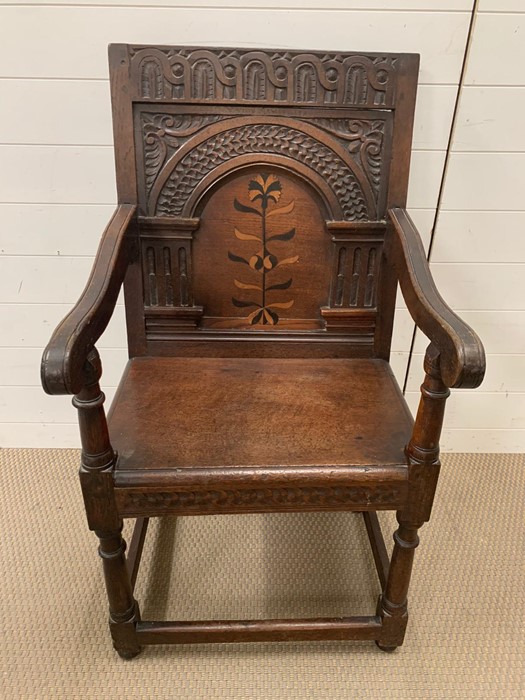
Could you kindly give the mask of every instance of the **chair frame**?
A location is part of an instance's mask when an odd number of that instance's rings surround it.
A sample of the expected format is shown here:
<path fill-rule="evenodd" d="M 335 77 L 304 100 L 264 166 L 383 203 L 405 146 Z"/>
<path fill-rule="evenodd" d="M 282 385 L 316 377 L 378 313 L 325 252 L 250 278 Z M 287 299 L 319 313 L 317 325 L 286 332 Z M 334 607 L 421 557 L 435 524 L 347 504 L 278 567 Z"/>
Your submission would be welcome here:
<path fill-rule="evenodd" d="M 125 287 L 130 358 L 147 354 L 140 322 L 143 304 L 137 279 L 141 276 L 137 247 L 137 232 L 140 225 L 134 153 L 130 145 L 133 138 L 132 103 L 121 96 L 128 80 L 128 46 L 114 45 L 110 50 L 119 204 L 103 235 L 89 281 L 78 303 L 55 331 L 42 359 L 42 384 L 48 394 L 72 394 L 79 419 L 82 448 L 80 476 L 89 527 L 98 535 L 109 603 L 111 633 L 116 651 L 124 658 L 133 658 L 145 644 L 312 640 L 374 640 L 383 650 L 392 650 L 403 643 L 407 621 L 407 597 L 415 548 L 419 545 L 418 529 L 429 519 L 440 468 L 439 441 L 447 396 L 451 387 L 474 388 L 482 382 L 485 366 L 483 347 L 475 333 L 445 304 L 434 284 L 420 237 L 405 209 L 413 109 L 418 61 L 414 55 L 400 56 L 409 68 L 400 79 L 409 98 L 396 114 L 396 119 L 409 125 L 395 147 L 392 182 L 386 216 L 385 254 L 394 264 L 381 294 L 395 298 L 395 286 L 398 281 L 413 321 L 430 340 L 424 363 L 425 376 L 412 436 L 406 448 L 406 467 L 401 474 L 393 467 L 369 478 L 379 484 L 387 478 L 396 479 L 404 486 L 386 507 L 397 511 L 398 528 L 395 533 L 393 554 L 389 560 L 375 511 L 363 503 L 346 506 L 345 511 L 362 511 L 382 590 L 375 616 L 290 620 L 142 621 L 133 591 L 150 516 L 162 514 L 153 506 L 138 514 L 125 498 L 133 486 L 114 473 L 118 458 L 111 443 L 100 384 L 102 370 L 96 344 L 111 318 L 121 286 Z M 383 334 L 377 341 L 377 356 L 388 359 L 394 302 L 386 307 Z M 123 518 L 138 516 L 128 550 L 121 535 Z M 360 486 L 358 470 L 348 475 L 348 486 Z M 208 505 L 191 509 L 191 514 L 214 512 Z M 183 506 L 169 510 L 175 514 L 185 514 Z M 294 476 L 283 470 L 284 481 Z"/>

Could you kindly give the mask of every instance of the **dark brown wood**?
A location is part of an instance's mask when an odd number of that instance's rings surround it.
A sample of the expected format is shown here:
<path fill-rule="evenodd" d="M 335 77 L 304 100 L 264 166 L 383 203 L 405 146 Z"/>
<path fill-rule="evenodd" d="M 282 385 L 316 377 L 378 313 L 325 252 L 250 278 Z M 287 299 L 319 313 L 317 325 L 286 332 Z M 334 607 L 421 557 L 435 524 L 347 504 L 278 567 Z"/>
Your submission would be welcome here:
<path fill-rule="evenodd" d="M 430 344 L 425 357 L 425 379 L 421 389 L 421 399 L 411 439 L 407 447 L 407 454 L 409 462 L 409 479 L 411 483 L 411 496 L 408 500 L 405 508 L 397 511 L 399 527 L 394 536 L 394 547 L 386 585 L 378 607 L 384 623 L 379 645 L 390 651 L 403 642 L 408 616 L 407 596 L 410 580 L 415 550 L 419 544 L 418 530 L 430 516 L 440 467 L 439 456 L 439 440 L 442 426 L 446 400 L 450 393 L 441 378 L 440 355 L 434 346 Z"/>
<path fill-rule="evenodd" d="M 126 561 L 127 568 L 132 590 L 134 589 L 139 568 L 140 562 L 148 527 L 149 519 L 144 517 L 137 518 L 128 550 Z"/>
<path fill-rule="evenodd" d="M 241 642 L 298 641 L 337 640 L 341 641 L 354 640 L 377 640 L 381 631 L 381 618 L 377 616 L 356 616 L 344 618 L 325 618 L 286 620 L 245 620 L 233 621 L 215 620 L 203 622 L 139 622 L 137 626 L 137 637 L 140 644 L 231 643 Z"/>
<path fill-rule="evenodd" d="M 99 555 L 102 560 L 105 581 L 109 605 L 109 624 L 115 650 L 124 658 L 132 658 L 140 652 L 141 648 L 137 640 L 136 629 L 136 624 L 140 618 L 140 615 L 137 602 L 133 599 L 133 590 L 126 564 L 125 552 L 126 544 L 121 535 L 121 528 L 111 531 L 96 530 L 95 532 L 99 539 Z"/>
<path fill-rule="evenodd" d="M 122 203 L 137 203 L 137 175 L 135 165 L 135 152 L 133 128 L 133 102 L 128 98 L 129 84 L 129 52 L 127 46 L 119 43 L 108 46 L 109 61 L 115 159 L 118 201 Z M 124 283 L 124 291 L 126 314 L 127 335 L 130 357 L 145 354 L 146 342 L 144 327 L 144 308 L 141 279 L 142 273 L 142 262 L 140 256 L 140 244 L 137 227 L 133 226 L 129 233 L 130 243 L 130 259 Z"/>
<path fill-rule="evenodd" d="M 387 211 L 394 207 L 405 207 L 407 198 L 415 104 L 419 66 L 419 55 L 406 55 L 400 56 L 400 70 L 396 95 L 396 106 L 393 125 L 392 155 L 388 177 L 389 186 L 388 190 Z M 378 317 L 375 338 L 375 348 L 376 356 L 388 360 L 390 355 L 391 340 L 393 328 L 397 283 L 396 271 L 391 263 L 392 259 L 391 247 L 392 243 L 392 233 L 388 231 L 382 252 L 380 285 L 378 291 Z"/>
<path fill-rule="evenodd" d="M 116 456 L 110 441 L 104 407 L 105 397 L 99 385 L 102 369 L 98 352 L 93 348 L 85 362 L 83 369 L 83 377 L 84 385 L 80 392 L 73 398 L 73 405 L 77 408 L 82 446 L 80 473 L 80 477 L 89 528 L 96 529 L 113 530 L 121 526 L 121 521 L 116 510 L 114 498 L 113 473 Z"/>
<path fill-rule="evenodd" d="M 319 486 L 311 485 L 291 486 L 286 480 L 279 485 L 256 487 L 257 477 L 254 473 L 250 487 L 231 488 L 227 485 L 190 490 L 183 490 L 178 485 L 170 489 L 148 488 L 118 488 L 116 494 L 117 507 L 122 517 L 135 517 L 146 513 L 151 516 L 180 515 L 193 515 L 276 512 L 342 511 L 394 510 L 403 506 L 407 499 L 408 484 L 406 480 L 387 480 L 379 482 L 378 475 L 366 485 L 350 480 L 342 485 Z"/>
<path fill-rule="evenodd" d="M 129 363 L 110 415 L 110 422 L 113 444 L 119 455 L 118 470 L 201 468 L 212 467 L 301 467 L 368 465 L 406 465 L 404 449 L 412 430 L 412 418 L 387 363 L 379 360 L 342 360 L 179 358 L 137 358 Z"/>
<path fill-rule="evenodd" d="M 129 249 L 126 234 L 136 208 L 134 204 L 121 204 L 117 208 L 103 235 L 91 274 L 83 293 L 73 310 L 69 313 L 57 328 L 43 355 L 41 369 L 42 385 L 48 394 L 77 394 L 83 386 L 83 368 L 89 354 L 111 318 L 128 264 Z"/>
<path fill-rule="evenodd" d="M 266 49 L 243 49 L 228 47 L 217 48 L 180 46 L 136 46 L 114 45 L 114 51 L 128 49 L 131 69 L 129 91 L 132 100 L 143 102 L 191 103 L 200 104 L 207 102 L 229 104 L 270 105 L 288 104 L 300 106 L 326 105 L 335 107 L 349 105 L 363 108 L 380 106 L 390 110 L 397 104 L 396 88 L 403 70 L 400 66 L 404 60 L 418 58 L 415 54 L 363 53 L 352 53 Z"/>
<path fill-rule="evenodd" d="M 94 530 L 100 541 L 99 554 L 102 560 L 109 605 L 110 627 L 115 649 L 123 658 L 131 658 L 141 651 L 136 641 L 135 624 L 140 617 L 138 605 L 133 596 L 133 586 L 127 569 L 125 556 L 126 544 L 121 535 L 122 521 L 118 513 L 114 497 L 113 472 L 116 456 L 110 441 L 104 409 L 105 396 L 100 389 L 99 381 L 102 371 L 98 353 L 94 347 L 89 353 L 83 367 L 83 387 L 73 400 L 73 404 L 78 410 L 82 444 L 80 479 L 89 528 Z M 137 552 L 132 556 L 136 559 Z"/>
<path fill-rule="evenodd" d="M 383 623 L 381 636 L 378 641 L 379 645 L 386 650 L 392 650 L 403 643 L 408 619 L 408 609 L 407 596 L 411 575 L 415 549 L 419 544 L 418 529 L 423 522 L 412 523 L 403 521 L 403 515 L 398 512 L 399 527 L 394 534 L 394 547 L 390 564 L 387 582 L 383 593 L 379 600 L 378 611 Z"/>
<path fill-rule="evenodd" d="M 199 344 L 198 355 L 231 353 L 227 332 L 244 318 L 242 341 L 233 352 L 261 356 L 347 353 L 351 356 L 389 356 L 393 301 L 381 289 L 394 275 L 382 252 L 387 204 L 405 204 L 418 57 L 411 55 L 303 52 L 118 45 L 112 51 L 129 69 L 129 88 L 113 98 L 133 105 L 139 207 L 148 224 L 146 249 L 142 248 L 144 298 L 146 322 L 147 354 L 193 354 Z M 259 245 L 270 268 L 260 267 L 267 286 L 290 283 L 290 294 L 272 292 L 263 305 L 255 291 L 234 289 L 235 282 L 258 286 L 256 265 L 239 277 L 229 253 L 236 255 L 237 271 L 242 272 L 240 257 L 251 263 L 260 252 L 246 241 L 240 245 L 247 257 L 227 246 L 237 224 L 252 221 L 248 235 L 255 235 L 253 214 L 233 210 L 234 201 L 246 204 L 249 182 L 277 177 L 283 187 L 272 192 L 283 196 L 279 204 L 268 197 L 268 217 L 285 202 L 296 205 L 295 210 L 273 220 L 276 230 L 268 234 L 286 233 L 285 224 L 296 231 L 293 241 Z M 203 314 L 183 314 L 176 287 L 182 264 L 177 257 L 182 248 L 187 269 L 188 306 L 203 307 Z M 203 227 L 188 239 L 179 222 L 200 216 L 204 219 Z M 368 241 L 345 239 L 337 228 L 346 222 L 349 231 L 362 230 Z M 355 309 L 373 309 L 365 325 L 356 322 Z M 325 218 L 332 241 L 325 237 L 318 217 Z M 260 335 L 279 331 L 278 345 Z M 337 322 L 328 310 L 320 316 L 320 308 L 337 309 Z M 173 227 L 154 225 L 171 218 Z M 281 269 L 283 259 L 297 259 Z M 252 209 L 264 204 L 254 199 Z M 385 301 L 378 305 L 379 293 Z"/>
<path fill-rule="evenodd" d="M 77 305 L 55 331 L 42 359 L 42 383 L 47 393 L 74 394 L 82 441 L 80 477 L 88 523 L 100 540 L 114 646 L 122 657 L 132 658 L 144 644 L 333 639 L 375 640 L 383 650 L 393 650 L 403 642 L 407 620 L 407 595 L 419 527 L 430 518 L 439 471 L 439 442 L 448 387 L 476 387 L 484 375 L 484 354 L 479 338 L 444 304 L 435 287 L 418 233 L 405 210 L 419 57 L 412 54 L 357 53 L 118 45 L 109 48 L 118 198 L 119 205 L 104 234 L 87 287 Z M 329 619 L 184 622 L 142 622 L 133 593 L 149 516 L 334 510 L 362 511 L 382 589 L 376 616 Z M 429 338 L 421 400 L 415 424 L 388 364 L 398 280 L 412 318 Z M 106 421 L 100 381 L 102 368 L 95 344 L 106 327 L 123 283 L 130 359 Z M 390 563 L 375 511 L 396 510 L 399 524 Z M 138 517 L 127 558 L 121 532 L 126 517 Z"/>
<path fill-rule="evenodd" d="M 109 65 L 113 123 L 113 132 L 117 181 L 118 203 L 136 203 L 137 195 L 137 179 L 135 167 L 133 128 L 133 102 L 128 98 L 130 81 L 129 70 L 129 52 L 128 47 L 122 44 L 113 44 L 108 47 Z"/>
<path fill-rule="evenodd" d="M 426 259 L 420 237 L 412 221 L 404 209 L 394 209 L 389 213 L 395 234 L 395 261 L 398 272 L 400 285 L 409 311 L 417 325 L 433 343 L 440 355 L 440 372 L 442 380 L 447 387 L 476 388 L 483 380 L 485 369 L 485 358 L 482 344 L 475 332 L 446 305 L 436 288 Z"/>
<path fill-rule="evenodd" d="M 445 403 L 451 393 L 441 378 L 440 357 L 436 347 L 431 344 L 427 350 L 424 364 L 425 378 L 421 388 L 421 397 L 412 436 L 407 447 L 407 455 L 409 463 L 409 478 L 414 497 L 407 506 L 406 511 L 412 521 L 429 521 L 431 511 L 440 468 L 439 453 L 439 443 L 445 410 Z"/>
<path fill-rule="evenodd" d="M 350 336 L 331 329 L 329 333 L 322 331 L 322 335 L 315 335 L 312 331 L 296 332 L 292 338 L 290 332 L 286 333 L 286 338 L 281 335 L 255 331 L 246 332 L 226 331 L 225 332 L 200 330 L 198 340 L 191 340 L 188 333 L 181 333 L 179 329 L 172 329 L 166 334 L 154 334 L 154 338 L 149 339 L 147 345 L 147 356 L 213 357 L 280 358 L 310 358 L 314 359 L 325 358 L 374 358 L 373 336 L 365 335 Z M 319 313 L 324 314 L 324 306 Z"/>
<path fill-rule="evenodd" d="M 382 588 L 386 587 L 390 562 L 383 537 L 377 515 L 375 511 L 363 511 L 363 516 L 374 559 L 375 565 Z"/>

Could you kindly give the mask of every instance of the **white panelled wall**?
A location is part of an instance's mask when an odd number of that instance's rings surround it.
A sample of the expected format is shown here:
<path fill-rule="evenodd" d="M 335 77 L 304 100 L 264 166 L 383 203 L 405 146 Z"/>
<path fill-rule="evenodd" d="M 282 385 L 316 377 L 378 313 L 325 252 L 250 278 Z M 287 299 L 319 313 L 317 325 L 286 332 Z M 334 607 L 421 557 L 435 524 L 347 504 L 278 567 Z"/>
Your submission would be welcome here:
<path fill-rule="evenodd" d="M 444 297 L 462 317 L 476 329 L 484 343 L 487 354 L 487 374 L 482 387 L 476 391 L 456 391 L 449 402 L 443 441 L 445 448 L 456 451 L 525 452 L 525 131 L 522 124 L 525 106 L 525 4 L 522 0 L 479 0 L 456 118 L 431 258 L 433 274 Z M 421 363 L 426 343 L 424 336 L 418 333 L 410 365 L 407 398 L 412 409 L 417 405 Z"/>
<path fill-rule="evenodd" d="M 480 0 L 443 184 L 443 174 L 472 15 L 473 0 L 155 0 L 102 0 L 8 3 L 0 1 L 0 221 L 0 313 L 3 325 L 0 340 L 0 446 L 77 446 L 76 416 L 68 397 L 46 397 L 39 385 L 39 360 L 50 333 L 77 298 L 87 277 L 101 232 L 114 207 L 115 191 L 106 46 L 111 42 L 149 43 L 414 52 L 422 54 L 409 198 L 409 207 L 428 248 L 441 188 L 444 183 L 431 256 L 433 270 L 446 298 L 475 327 L 488 347 L 489 369 L 484 387 L 478 392 L 456 392 L 449 403 L 443 449 L 461 451 L 514 451 L 525 449 L 525 307 L 524 280 L 525 242 L 521 236 L 525 215 L 525 142 L 520 120 L 525 106 L 523 22 L 521 0 Z M 99 345 L 104 365 L 104 388 L 110 400 L 126 359 L 123 311 L 121 303 Z M 407 370 L 413 325 L 400 298 L 391 360 L 401 383 Z M 417 337 L 410 366 L 407 397 L 414 407 L 422 374 L 423 338 Z"/>

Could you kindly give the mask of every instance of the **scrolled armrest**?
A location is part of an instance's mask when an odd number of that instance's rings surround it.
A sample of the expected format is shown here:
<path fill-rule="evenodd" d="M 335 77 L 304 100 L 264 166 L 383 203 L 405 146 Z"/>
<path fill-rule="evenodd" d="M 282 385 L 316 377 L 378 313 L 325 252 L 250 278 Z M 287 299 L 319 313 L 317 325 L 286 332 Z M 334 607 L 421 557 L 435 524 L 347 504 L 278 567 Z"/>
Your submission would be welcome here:
<path fill-rule="evenodd" d="M 115 211 L 103 235 L 88 282 L 79 300 L 72 310 L 57 327 L 43 354 L 41 368 L 41 379 L 44 390 L 49 394 L 77 394 L 84 384 L 83 367 L 94 345 L 107 326 L 113 312 L 129 261 L 129 237 L 125 236 L 136 209 L 136 205 L 120 204 Z"/>
<path fill-rule="evenodd" d="M 432 342 L 440 353 L 440 370 L 443 383 L 448 387 L 475 388 L 482 382 L 485 371 L 485 356 L 482 344 L 475 332 L 454 313 L 441 297 L 434 283 L 419 234 L 414 224 L 405 210 L 400 208 L 389 209 L 390 220 L 393 226 L 393 245 L 394 261 L 402 292 L 409 311 L 415 323 Z"/>

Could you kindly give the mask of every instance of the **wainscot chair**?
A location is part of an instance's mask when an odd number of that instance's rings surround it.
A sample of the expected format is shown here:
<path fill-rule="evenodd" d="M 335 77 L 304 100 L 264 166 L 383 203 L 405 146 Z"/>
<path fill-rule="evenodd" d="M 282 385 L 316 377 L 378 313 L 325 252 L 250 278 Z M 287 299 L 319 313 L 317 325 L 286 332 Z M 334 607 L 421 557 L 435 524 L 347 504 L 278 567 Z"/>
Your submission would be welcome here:
<path fill-rule="evenodd" d="M 405 208 L 419 59 L 417 55 L 112 45 L 109 51 L 119 205 L 105 230 L 88 284 L 76 306 L 55 331 L 42 360 L 42 383 L 49 394 L 71 394 L 79 417 L 82 446 L 80 477 L 89 527 L 98 535 L 109 603 L 109 623 L 115 649 L 123 658 L 132 658 L 147 644 L 308 640 L 373 640 L 386 651 L 403 643 L 407 619 L 407 594 L 419 527 L 429 519 L 439 471 L 439 439 L 449 387 L 478 387 L 484 375 L 484 352 L 477 335 L 448 308 L 435 288 L 420 238 Z M 133 591 L 149 517 L 294 511 L 362 511 L 382 589 L 376 615 L 338 618 L 200 621 L 142 621 Z M 388 364 L 398 281 L 413 321 L 429 339 L 420 406 L 414 422 Z M 100 387 L 101 365 L 95 345 L 109 322 L 123 283 L 130 358 L 107 419 Z M 399 524 L 390 561 L 376 516 L 377 510 L 396 510 Z M 123 518 L 137 518 L 128 553 L 121 533 Z"/>

